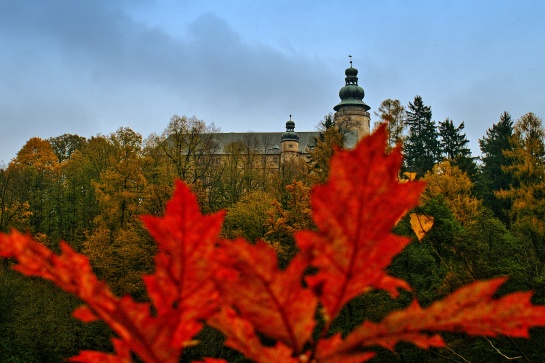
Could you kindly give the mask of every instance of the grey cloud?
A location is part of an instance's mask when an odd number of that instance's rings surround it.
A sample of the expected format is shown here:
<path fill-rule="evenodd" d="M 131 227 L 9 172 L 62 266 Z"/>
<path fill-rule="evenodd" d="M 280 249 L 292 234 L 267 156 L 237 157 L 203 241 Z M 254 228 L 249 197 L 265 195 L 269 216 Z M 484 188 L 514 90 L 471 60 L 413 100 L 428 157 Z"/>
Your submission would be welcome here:
<path fill-rule="evenodd" d="M 173 113 L 194 115 L 210 123 L 214 122 L 225 131 L 281 130 L 290 113 L 294 114 L 299 130 L 312 129 L 332 107 L 331 96 L 335 97 L 343 76 L 323 72 L 327 67 L 323 61 L 298 54 L 287 54 L 267 45 L 246 42 L 226 20 L 211 13 L 201 15 L 188 24 L 180 24 L 187 29 L 185 38 L 175 38 L 156 28 L 149 28 L 131 19 L 123 10 L 124 2 L 28 1 L 0 3 L 0 43 L 9 55 L 0 60 L 0 121 L 2 125 L 0 160 L 8 161 L 28 138 L 36 135 L 45 138 L 68 132 L 90 136 L 99 132 L 107 133 L 120 126 L 129 126 L 142 133 L 161 132 Z"/>

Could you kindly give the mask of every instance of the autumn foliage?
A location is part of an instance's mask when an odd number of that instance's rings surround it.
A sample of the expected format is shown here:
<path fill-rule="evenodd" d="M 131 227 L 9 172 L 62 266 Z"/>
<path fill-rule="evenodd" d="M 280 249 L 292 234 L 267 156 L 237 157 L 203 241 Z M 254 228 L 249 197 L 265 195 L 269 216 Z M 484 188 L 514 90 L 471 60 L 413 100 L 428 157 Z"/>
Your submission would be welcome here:
<path fill-rule="evenodd" d="M 337 152 L 331 160 L 329 182 L 312 189 L 312 211 L 317 230 L 296 232 L 295 239 L 299 251 L 284 270 L 279 268 L 275 250 L 265 242 L 250 243 L 242 239 L 228 240 L 219 238 L 224 212 L 202 216 L 196 199 L 187 186 L 179 182 L 163 217 L 143 216 L 143 222 L 158 245 L 154 273 L 143 277 L 150 303 L 135 302 L 130 296 L 118 297 L 93 274 L 88 258 L 75 252 L 66 242 L 61 244 L 61 254 L 57 255 L 27 235 L 15 231 L 0 237 L 0 257 L 17 259 L 13 268 L 26 275 L 45 278 L 82 300 L 84 305 L 73 313 L 76 318 L 88 322 L 100 319 L 107 323 L 117 335 L 113 340 L 115 353 L 84 351 L 69 360 L 76 362 L 131 362 L 134 354 L 146 362 L 178 362 L 185 348 L 198 343 L 194 338 L 206 324 L 222 332 L 226 338 L 225 344 L 257 362 L 363 362 L 375 356 L 374 348 L 380 346 L 391 350 L 398 342 L 408 342 L 422 348 L 444 346 L 440 332 L 463 332 L 474 335 L 528 337 L 530 327 L 545 326 L 545 307 L 531 305 L 532 292 L 516 292 L 498 298 L 494 295 L 505 280 L 501 278 L 473 283 L 426 307 L 422 307 L 415 299 L 406 309 L 392 312 L 379 322 L 366 321 L 345 336 L 330 333 L 332 324 L 348 301 L 373 290 L 385 290 L 395 299 L 401 289 L 411 291 L 409 283 L 388 274 L 387 268 L 394 257 L 402 251 L 411 239 L 393 234 L 391 230 L 404 214 L 416 205 L 424 186 L 422 182 L 399 183 L 398 176 L 402 156 L 399 149 L 386 153 L 386 130 L 383 126 L 374 134 L 364 139 L 354 150 Z M 204 362 L 224 362 L 214 358 L 205 358 Z"/>

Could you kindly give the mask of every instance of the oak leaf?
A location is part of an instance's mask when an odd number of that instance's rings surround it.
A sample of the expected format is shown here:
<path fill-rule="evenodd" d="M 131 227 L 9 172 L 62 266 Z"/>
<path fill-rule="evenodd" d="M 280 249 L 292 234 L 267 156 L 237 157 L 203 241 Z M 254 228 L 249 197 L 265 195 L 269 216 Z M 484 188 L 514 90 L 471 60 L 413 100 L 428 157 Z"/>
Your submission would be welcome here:
<path fill-rule="evenodd" d="M 328 183 L 312 190 L 313 218 L 319 231 L 300 231 L 295 238 L 300 250 L 284 271 L 279 268 L 274 249 L 262 241 L 253 245 L 241 239 L 230 241 L 217 239 L 223 219 L 222 212 L 206 216 L 201 214 L 196 199 L 187 186 L 179 182 L 163 217 L 143 217 L 144 223 L 158 244 L 159 251 L 155 259 L 156 271 L 144 279 L 151 303 L 137 303 L 130 296 L 117 297 L 93 273 L 88 259 L 62 242 L 59 256 L 28 236 L 17 232 L 0 236 L 0 257 L 15 258 L 18 263 L 13 267 L 22 273 L 47 279 L 80 298 L 86 304 L 73 314 L 85 323 L 102 318 L 118 335 L 113 341 L 115 353 L 84 351 L 70 361 L 91 362 L 130 363 L 135 353 L 145 362 L 178 362 L 184 347 L 194 344 L 193 338 L 205 321 L 226 335 L 226 344 L 259 363 L 285 362 L 354 363 L 367 361 L 374 356 L 373 347 L 378 346 L 393 349 L 398 342 L 409 342 L 423 348 L 445 346 L 439 332 L 460 332 L 488 336 L 501 334 L 516 337 L 528 337 L 530 327 L 545 326 L 545 306 L 531 305 L 531 292 L 513 293 L 497 298 L 496 293 L 505 278 L 475 282 L 424 308 L 416 300 L 406 309 L 392 312 L 379 322 L 365 322 L 343 337 L 339 334 L 330 335 L 331 322 L 350 300 L 373 289 L 383 289 L 395 297 L 400 289 L 411 289 L 407 282 L 389 275 L 386 269 L 393 257 L 405 247 L 409 239 L 392 234 L 391 230 L 397 221 L 416 204 L 424 184 L 418 181 L 400 183 L 396 176 L 402 160 L 399 148 L 386 154 L 386 130 L 383 125 L 376 133 L 362 141 L 354 150 L 338 152 L 333 156 Z M 203 363 L 224 363 L 222 359 L 204 358 Z M 323 309 L 325 324 L 318 324 L 316 318 Z M 264 343 L 265 336 L 273 340 Z"/>
<path fill-rule="evenodd" d="M 506 335 L 513 337 L 529 337 L 529 327 L 545 325 L 545 306 L 535 306 L 530 303 L 532 292 L 517 292 L 496 299 L 493 297 L 499 287 L 505 282 L 505 278 L 497 278 L 489 281 L 478 281 L 463 287 L 459 289 L 444 299 L 433 303 L 428 308 L 423 308 L 415 301 L 406 309 L 390 313 L 380 323 L 365 322 L 348 335 L 343 342 L 338 344 L 328 352 L 330 357 L 335 357 L 339 355 L 348 356 L 352 354 L 360 354 L 362 348 L 377 345 L 392 350 L 397 343 L 402 341 L 409 342 L 425 349 L 432 347 L 441 347 L 445 346 L 443 339 L 435 332 L 464 332 L 468 334 L 489 336 Z"/>
<path fill-rule="evenodd" d="M 184 345 L 201 329 L 203 320 L 216 311 L 218 297 L 211 275 L 213 270 L 209 260 L 221 227 L 223 213 L 205 216 L 200 213 L 195 197 L 184 183 L 178 182 L 174 197 L 167 205 L 165 217 L 143 217 L 144 223 L 158 243 L 159 251 L 155 259 L 156 273 L 144 277 L 148 293 L 152 301 L 155 315 L 149 303 L 137 303 L 130 296 L 116 297 L 104 282 L 99 281 L 93 273 L 88 259 L 75 251 L 65 243 L 61 243 L 62 255 L 55 254 L 29 236 L 14 231 L 9 235 L 0 235 L 0 257 L 13 257 L 19 262 L 13 268 L 29 276 L 39 276 L 53 282 L 62 289 L 79 297 L 86 305 L 76 310 L 74 316 L 85 322 L 102 319 L 115 331 L 119 338 L 114 340 L 115 354 L 85 351 L 71 360 L 82 362 L 131 362 L 129 351 L 136 353 L 144 362 L 178 362 Z"/>
<path fill-rule="evenodd" d="M 373 289 L 384 289 L 393 296 L 397 296 L 399 288 L 410 290 L 409 285 L 404 281 L 388 275 L 385 269 L 394 257 L 409 243 L 409 239 L 392 234 L 391 230 L 399 219 L 411 208 L 415 205 L 424 186 L 422 182 L 399 183 L 398 172 L 402 159 L 400 149 L 396 147 L 389 155 L 385 151 L 387 137 L 385 128 L 381 127 L 377 132 L 361 141 L 354 150 L 345 150 L 337 152 L 331 161 L 330 176 L 327 184 L 314 187 L 311 197 L 314 221 L 318 227 L 319 232 L 305 231 L 296 234 L 296 240 L 299 248 L 312 256 L 312 265 L 319 269 L 316 275 L 307 277 L 307 282 L 318 294 L 327 314 L 327 319 L 334 319 L 346 303 L 355 297 Z"/>
<path fill-rule="evenodd" d="M 216 277 L 218 289 L 221 293 L 223 301 L 229 306 L 233 306 L 239 313 L 239 317 L 249 322 L 257 331 L 281 342 L 296 353 L 301 353 L 305 344 L 309 339 L 315 325 L 314 316 L 318 301 L 312 292 L 302 286 L 303 274 L 308 265 L 308 256 L 303 253 L 298 254 L 284 271 L 279 269 L 275 249 L 261 240 L 254 246 L 241 239 L 232 241 L 220 241 L 220 247 L 215 256 L 219 266 Z M 231 329 L 229 319 L 221 319 L 217 318 L 211 322 L 213 326 L 224 332 Z M 227 333 L 228 339 L 232 336 Z"/>

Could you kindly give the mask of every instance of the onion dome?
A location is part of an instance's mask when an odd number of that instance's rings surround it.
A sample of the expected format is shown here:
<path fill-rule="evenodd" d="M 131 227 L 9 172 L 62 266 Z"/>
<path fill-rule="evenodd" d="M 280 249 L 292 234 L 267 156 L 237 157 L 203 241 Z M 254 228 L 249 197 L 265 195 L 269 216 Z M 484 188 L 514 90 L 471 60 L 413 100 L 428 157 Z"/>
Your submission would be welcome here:
<path fill-rule="evenodd" d="M 295 122 L 291 120 L 291 114 L 290 116 L 290 120 L 286 122 L 286 131 L 281 137 L 281 141 L 299 141 L 299 137 L 298 134 L 294 132 L 295 124 Z"/>
<path fill-rule="evenodd" d="M 364 91 L 362 87 L 358 86 L 358 76 L 357 78 L 358 70 L 352 67 L 352 61 L 350 61 L 350 67 L 345 70 L 345 86 L 340 89 L 339 94 L 340 99 L 341 97 L 341 102 L 334 107 L 334 110 L 337 111 L 344 106 L 352 106 L 364 108 L 366 112 L 371 108 L 361 100 L 364 98 Z"/>

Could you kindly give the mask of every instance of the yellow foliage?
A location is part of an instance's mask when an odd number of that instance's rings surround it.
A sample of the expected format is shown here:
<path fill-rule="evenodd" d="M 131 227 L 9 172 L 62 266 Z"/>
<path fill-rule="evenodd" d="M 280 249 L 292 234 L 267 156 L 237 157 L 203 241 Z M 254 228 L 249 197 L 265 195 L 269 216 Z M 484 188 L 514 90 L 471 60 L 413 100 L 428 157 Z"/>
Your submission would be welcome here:
<path fill-rule="evenodd" d="M 415 172 L 404 172 L 403 174 L 405 177 L 405 179 L 401 179 L 400 182 L 407 182 L 416 180 L 417 173 Z"/>
<path fill-rule="evenodd" d="M 41 171 L 43 170 L 52 169 L 58 165 L 58 159 L 53 150 L 50 143 L 47 141 L 37 137 L 34 137 L 27 141 L 27 142 L 17 154 L 16 158 L 14 159 L 13 164 L 19 167 L 33 167 L 37 170 Z"/>
<path fill-rule="evenodd" d="M 419 215 L 415 213 L 410 213 L 410 221 L 411 227 L 415 233 L 419 241 L 421 241 L 425 235 L 432 227 L 435 219 L 431 216 Z"/>
<path fill-rule="evenodd" d="M 476 215 L 479 209 L 481 204 L 479 200 L 472 196 L 472 182 L 466 174 L 456 166 L 452 166 L 447 160 L 435 165 L 432 171 L 425 174 L 424 178 L 427 182 L 427 186 L 422 196 L 422 200 L 425 201 L 432 198 L 443 197 L 446 204 L 450 208 L 457 220 L 461 222 L 466 222 L 470 220 L 472 216 Z"/>

